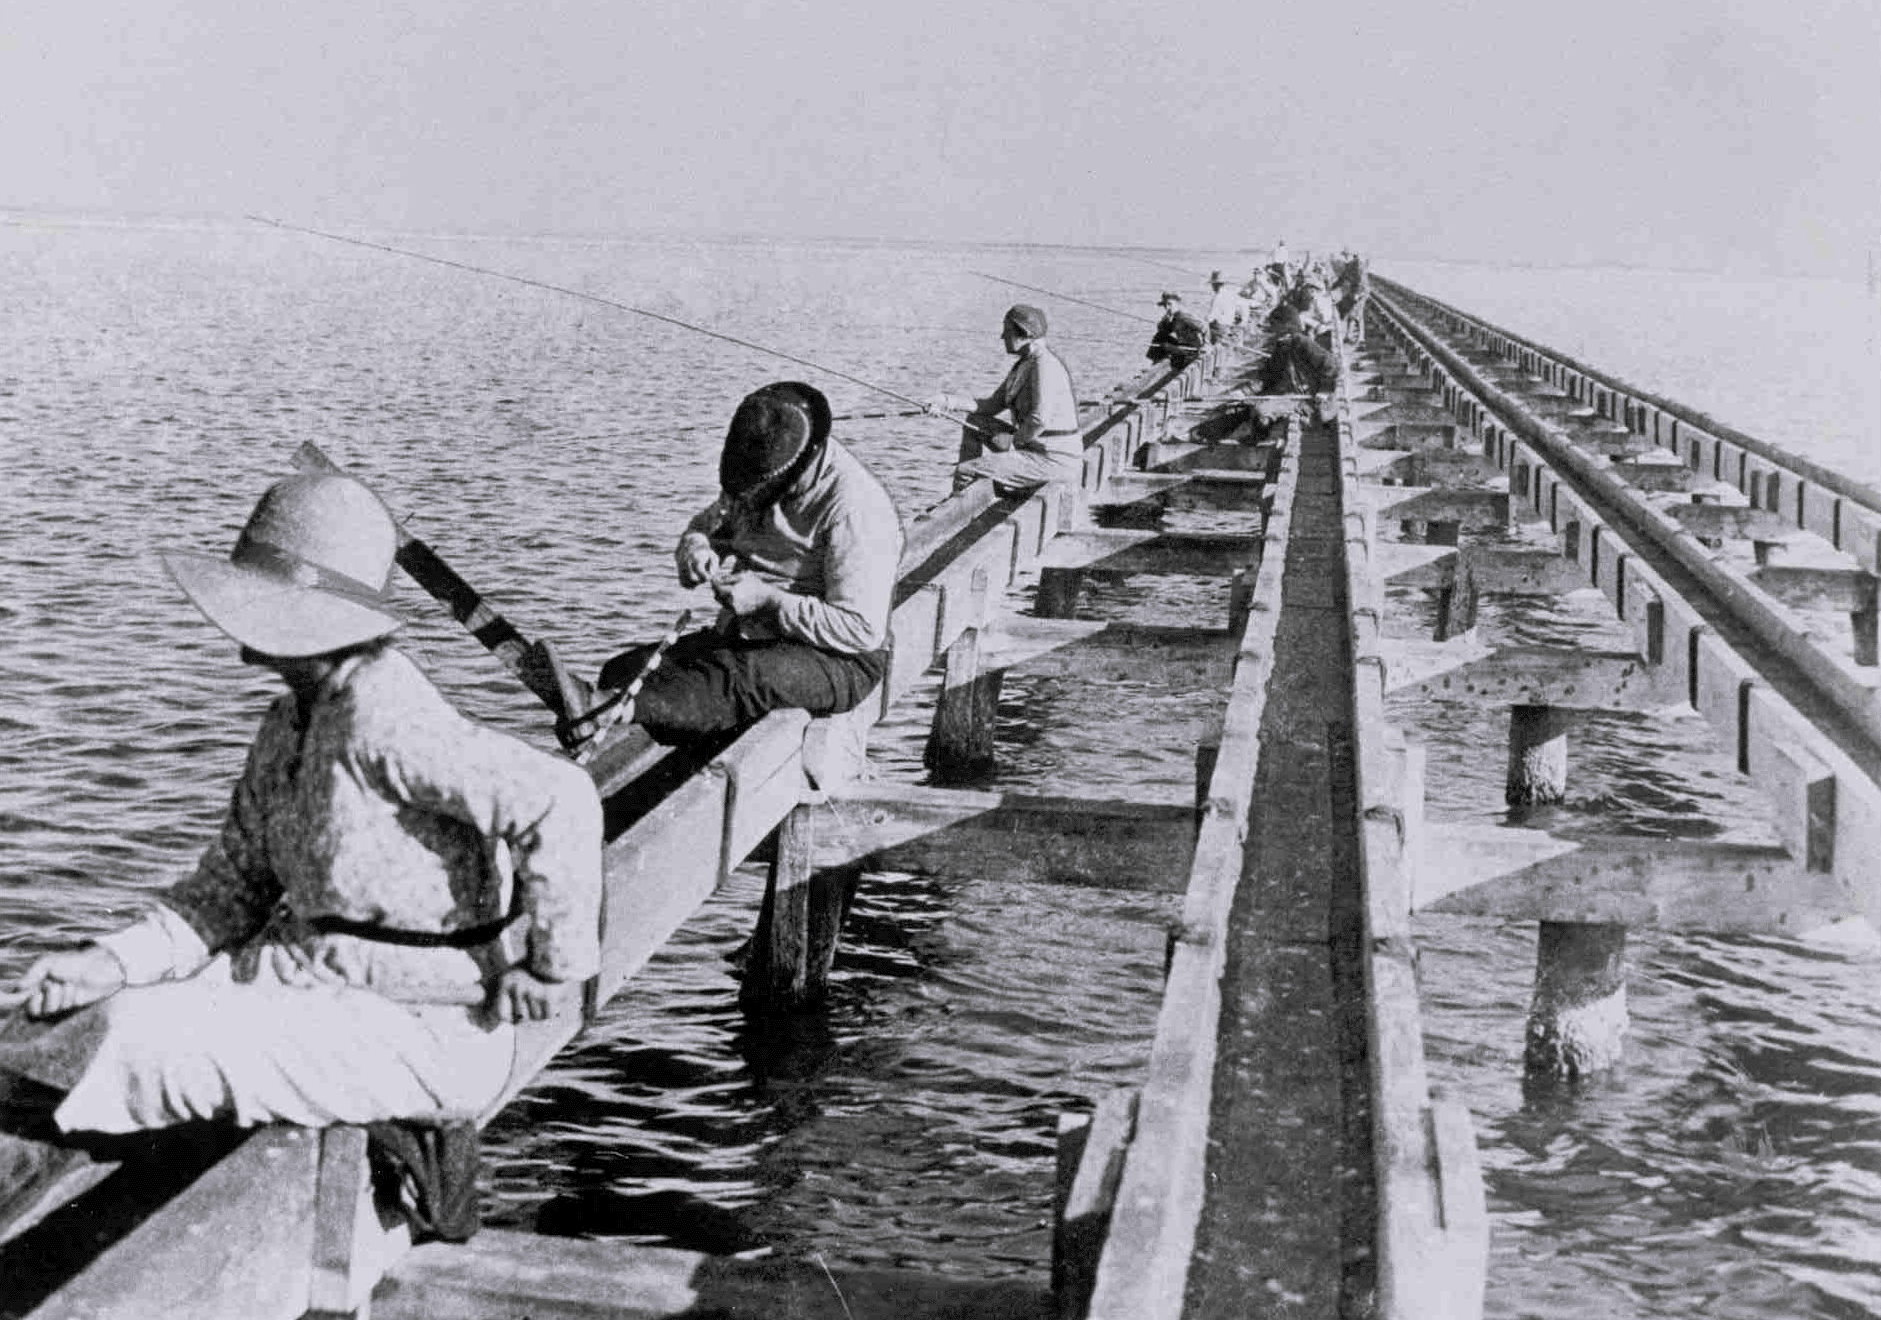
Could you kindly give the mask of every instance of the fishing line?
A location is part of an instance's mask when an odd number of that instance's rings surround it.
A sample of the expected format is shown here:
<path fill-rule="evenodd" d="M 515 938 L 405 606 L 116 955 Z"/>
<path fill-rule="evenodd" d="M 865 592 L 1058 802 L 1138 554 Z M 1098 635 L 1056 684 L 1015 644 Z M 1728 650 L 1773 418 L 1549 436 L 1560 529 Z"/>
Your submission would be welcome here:
<path fill-rule="evenodd" d="M 1114 307 L 1107 307 L 1084 298 L 1075 298 L 1067 293 L 1055 293 L 1048 289 L 1041 289 L 1035 284 L 1022 284 L 999 275 L 989 275 L 983 270 L 968 272 L 997 284 L 1009 284 L 1016 289 L 1024 289 L 1032 293 L 1042 293 L 1048 298 L 1061 298 L 1068 302 L 1081 303 L 1087 307 L 1094 307 L 1101 312 L 1108 312 L 1113 316 L 1127 316 L 1133 321 L 1140 321 L 1147 325 L 1156 325 L 1156 318 L 1152 316 L 1139 316 L 1134 312 L 1120 312 Z"/>
<path fill-rule="evenodd" d="M 403 248 L 295 224 L 251 213 L 244 217 L 286 231 L 300 233 L 558 293 L 653 320 L 777 358 L 829 375 L 927 411 L 921 401 L 876 383 L 796 355 L 626 303 L 541 280 Z M 987 434 L 994 433 L 964 418 L 950 415 L 950 419 Z"/>

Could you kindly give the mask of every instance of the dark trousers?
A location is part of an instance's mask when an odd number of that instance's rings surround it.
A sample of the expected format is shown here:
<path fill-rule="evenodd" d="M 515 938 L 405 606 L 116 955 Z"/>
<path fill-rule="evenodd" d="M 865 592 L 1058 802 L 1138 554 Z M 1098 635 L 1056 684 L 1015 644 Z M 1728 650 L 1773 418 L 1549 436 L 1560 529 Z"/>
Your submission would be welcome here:
<path fill-rule="evenodd" d="M 747 640 L 702 630 L 682 637 L 667 651 L 638 694 L 631 719 L 662 745 L 682 743 L 741 729 L 773 710 L 801 708 L 813 715 L 839 714 L 855 708 L 881 681 L 887 669 L 887 652 L 848 655 L 789 640 Z M 600 671 L 601 687 L 625 688 L 641 671 L 654 646 L 642 644 L 612 658 Z"/>

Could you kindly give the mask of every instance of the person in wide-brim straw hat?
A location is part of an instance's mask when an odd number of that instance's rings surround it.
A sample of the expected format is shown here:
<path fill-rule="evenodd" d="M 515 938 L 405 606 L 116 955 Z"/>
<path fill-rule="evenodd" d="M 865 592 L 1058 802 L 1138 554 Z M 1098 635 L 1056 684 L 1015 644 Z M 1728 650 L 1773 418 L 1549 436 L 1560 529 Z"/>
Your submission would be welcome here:
<path fill-rule="evenodd" d="M 398 536 L 391 516 L 367 488 L 341 475 L 300 475 L 265 492 L 228 556 L 172 551 L 163 563 L 204 616 L 241 646 L 242 660 L 275 671 L 289 688 L 264 714 L 224 823 L 190 876 L 162 891 L 143 918 L 78 949 L 42 956 L 19 983 L 26 1018 L 57 1020 L 35 1031 L 17 1021 L 0 1031 L 0 1070 L 59 1092 L 53 1118 L 62 1128 L 116 1132 L 209 1118 L 306 1124 L 466 1119 L 501 1092 L 514 1054 L 514 1022 L 578 1007 L 580 984 L 597 970 L 601 819 L 593 782 L 575 765 L 462 717 L 389 640 L 402 622 L 386 594 Z M 508 897 L 489 859 L 507 850 L 516 893 Z"/>
<path fill-rule="evenodd" d="M 854 709 L 886 674 L 889 613 L 902 542 L 901 524 L 892 500 L 874 474 L 831 434 L 831 408 L 821 392 L 802 382 L 780 381 L 751 392 L 735 410 L 718 459 L 719 495 L 687 524 L 674 553 L 681 587 L 709 587 L 720 608 L 712 626 L 678 638 L 664 651 L 649 643 L 627 649 L 604 664 L 588 706 L 558 727 L 566 747 L 585 754 L 610 721 L 639 728 L 640 736 L 666 745 L 696 743 L 738 731 L 773 710 L 793 708 L 824 716 Z"/>
<path fill-rule="evenodd" d="M 1003 348 L 1015 360 L 996 389 L 984 398 L 959 397 L 944 393 L 933 396 L 926 405 L 932 414 L 966 414 L 954 475 L 955 492 L 979 480 L 990 479 L 1001 494 L 1029 491 L 1053 482 L 1077 482 L 1083 474 L 1083 439 L 1070 370 L 1047 341 L 1048 321 L 1044 311 L 1029 304 L 1012 305 L 1001 320 L 1000 337 Z"/>

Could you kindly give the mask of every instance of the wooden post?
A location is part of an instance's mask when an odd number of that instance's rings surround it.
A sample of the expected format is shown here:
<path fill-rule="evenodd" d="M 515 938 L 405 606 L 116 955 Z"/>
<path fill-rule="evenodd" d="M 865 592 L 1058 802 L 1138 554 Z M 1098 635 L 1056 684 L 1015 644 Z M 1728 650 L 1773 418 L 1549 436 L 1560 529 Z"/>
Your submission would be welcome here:
<path fill-rule="evenodd" d="M 969 627 L 946 652 L 943 681 L 923 759 L 938 784 L 969 783 L 989 776 L 996 766 L 995 731 L 998 698 L 1004 670 L 980 670 L 980 631 Z"/>
<path fill-rule="evenodd" d="M 1543 921 L 1539 927 L 1535 989 L 1526 1030 L 1524 1060 L 1525 1075 L 1531 1083 L 1573 1082 L 1615 1066 L 1621 1059 L 1624 1034 L 1628 1024 L 1625 981 L 1626 928 L 1622 925 Z"/>
<path fill-rule="evenodd" d="M 336 1126 L 322 1130 L 316 1183 L 312 1265 L 308 1309 L 303 1320 L 369 1320 L 372 1279 L 362 1267 L 362 1219 L 372 1212 L 366 1129 L 356 1126 Z"/>
<path fill-rule="evenodd" d="M 1506 802 L 1512 806 L 1527 806 L 1561 802 L 1566 794 L 1567 766 L 1567 721 L 1565 712 L 1557 708 L 1539 705 L 1515 705 L 1511 710 L 1506 788 Z"/>
<path fill-rule="evenodd" d="M 775 1015 L 811 1011 L 821 1006 L 827 994 L 829 975 L 841 927 L 858 873 L 851 867 L 814 871 L 814 805 L 796 806 L 778 827 L 766 891 L 741 985 L 740 1005 L 748 1014 Z"/>
<path fill-rule="evenodd" d="M 1467 563 L 1459 562 L 1452 582 L 1438 590 L 1438 610 L 1433 640 L 1447 641 L 1460 636 L 1477 626 L 1479 603 L 1478 585 Z"/>
<path fill-rule="evenodd" d="M 1082 569 L 1073 567 L 1046 567 L 1041 569 L 1036 594 L 1035 611 L 1039 617 L 1065 619 L 1074 618 L 1082 587 L 1084 574 Z"/>
<path fill-rule="evenodd" d="M 1098 1266 L 1122 1177 L 1124 1161 L 1134 1131 L 1138 1101 L 1136 1092 L 1122 1091 L 1102 1096 L 1089 1120 L 1065 1115 L 1060 1118 L 1051 1277 L 1058 1320 L 1082 1320 L 1088 1312 Z"/>

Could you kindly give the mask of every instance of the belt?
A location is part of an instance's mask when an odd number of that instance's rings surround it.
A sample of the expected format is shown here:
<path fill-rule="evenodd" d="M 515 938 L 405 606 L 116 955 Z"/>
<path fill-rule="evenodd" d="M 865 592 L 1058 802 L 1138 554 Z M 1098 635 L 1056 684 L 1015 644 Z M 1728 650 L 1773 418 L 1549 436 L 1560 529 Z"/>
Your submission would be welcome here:
<path fill-rule="evenodd" d="M 344 934 L 375 942 L 407 947 L 468 949 L 497 939 L 515 918 L 509 917 L 451 931 L 437 932 L 405 930 L 333 915 L 321 915 L 306 919 L 306 925 L 319 934 Z"/>

